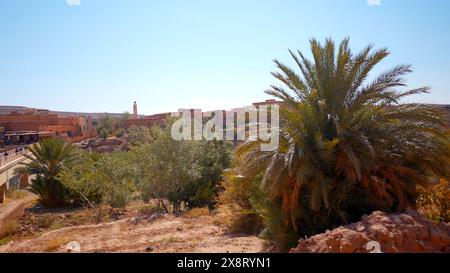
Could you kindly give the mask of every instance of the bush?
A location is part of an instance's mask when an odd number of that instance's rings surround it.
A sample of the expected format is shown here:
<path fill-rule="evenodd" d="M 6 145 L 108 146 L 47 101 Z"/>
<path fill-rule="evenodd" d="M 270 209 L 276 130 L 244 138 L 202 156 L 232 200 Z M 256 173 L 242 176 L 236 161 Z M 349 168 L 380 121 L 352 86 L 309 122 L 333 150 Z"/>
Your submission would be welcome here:
<path fill-rule="evenodd" d="M 49 252 L 53 252 L 58 250 L 59 248 L 64 246 L 73 240 L 70 238 L 55 238 L 48 241 L 47 242 L 45 246 L 44 251 Z"/>
<path fill-rule="evenodd" d="M 438 184 L 428 188 L 418 186 L 418 191 L 419 195 L 417 203 L 417 207 L 419 212 L 426 217 L 433 221 L 446 223 L 450 222 L 450 183 L 446 180 L 441 180 Z"/>
<path fill-rule="evenodd" d="M 63 220 L 59 219 L 58 219 L 54 221 L 53 221 L 48 228 L 51 230 L 55 230 L 60 229 L 65 227 L 65 224 Z"/>
<path fill-rule="evenodd" d="M 15 200 L 20 199 L 21 199 L 27 196 L 28 194 L 26 190 L 22 190 L 12 189 L 8 191 L 7 191 L 6 195 L 7 197 Z"/>
<path fill-rule="evenodd" d="M 100 130 L 99 135 L 101 138 L 106 139 L 107 139 L 109 135 L 109 131 L 106 129 L 104 128 Z"/>
<path fill-rule="evenodd" d="M 204 207 L 213 208 L 220 188 L 219 184 L 223 170 L 229 166 L 230 156 L 230 147 L 228 143 L 218 141 L 204 142 L 176 141 L 171 136 L 169 125 L 165 128 L 155 127 L 146 133 L 142 130 L 135 128 L 131 131 L 130 135 L 138 138 L 150 140 L 147 144 L 142 143 L 131 150 L 137 170 L 137 177 L 141 177 L 137 186 L 145 203 L 152 199 L 159 200 L 159 204 L 163 206 L 162 200 L 168 200 L 172 206 L 172 211 L 176 212 L 180 210 L 182 206 L 190 209 L 198 207 Z M 138 137 L 142 132 L 145 137 Z"/>
<path fill-rule="evenodd" d="M 58 221 L 59 221 L 58 217 L 54 215 L 50 214 L 46 214 L 46 215 L 37 216 L 34 221 L 35 221 L 35 224 L 40 228 L 45 229 L 49 228 L 52 224 Z"/>
<path fill-rule="evenodd" d="M 0 237 L 1 238 L 0 241 L 0 246 L 5 245 L 12 241 L 13 239 L 13 237 L 11 236 L 7 236 L 3 238 Z"/>
<path fill-rule="evenodd" d="M 140 180 L 137 185 L 143 200 L 148 201 L 152 199 L 167 200 L 172 204 L 172 211 L 179 211 L 184 197 L 184 192 L 185 186 L 193 182 L 199 175 L 199 167 L 195 161 L 194 154 L 192 153 L 188 142 L 179 141 L 173 140 L 168 129 L 163 129 L 156 127 L 151 130 L 153 140 L 151 143 L 138 146 L 132 149 L 132 155 L 139 174 Z"/>
<path fill-rule="evenodd" d="M 5 237 L 9 237 L 13 235 L 17 232 L 19 227 L 18 223 L 14 220 L 7 220 L 2 223 L 0 233 L 0 239 L 4 239 Z"/>
<path fill-rule="evenodd" d="M 220 184 L 224 170 L 230 166 L 231 160 L 231 145 L 226 142 L 213 140 L 211 141 L 198 142 L 191 145 L 191 152 L 193 153 L 199 168 L 199 177 L 191 183 L 185 185 L 184 192 L 184 201 L 190 209 L 207 206 L 211 211 L 216 205 L 217 197 L 221 189 L 221 185 Z"/>
<path fill-rule="evenodd" d="M 114 133 L 117 138 L 120 138 L 124 136 L 125 134 L 125 129 L 123 128 L 117 128 L 119 129 L 115 130 L 115 133 Z"/>
<path fill-rule="evenodd" d="M 120 208 L 125 207 L 128 202 L 132 199 L 135 188 L 136 174 L 135 168 L 130 161 L 128 152 L 119 152 L 100 154 L 84 152 L 80 152 L 79 157 L 72 164 L 67 166 L 62 172 L 60 177 L 65 186 L 72 190 L 78 197 L 79 202 L 92 206 L 97 204 L 104 203 L 114 207 Z"/>
<path fill-rule="evenodd" d="M 132 190 L 133 186 L 131 183 L 127 185 L 126 181 L 125 184 L 121 184 L 115 183 L 114 188 L 109 190 L 105 191 L 104 197 L 104 202 L 114 208 L 124 208 L 132 199 Z"/>
<path fill-rule="evenodd" d="M 166 212 L 163 208 L 156 206 L 147 204 L 147 205 L 138 209 L 138 213 L 141 215 L 145 215 L 162 214 L 166 213 Z"/>
<path fill-rule="evenodd" d="M 33 181 L 29 190 L 39 196 L 39 199 L 43 206 L 50 208 L 60 207 L 64 206 L 69 203 L 72 198 L 72 194 L 59 180 L 40 176 L 37 176 Z"/>
<path fill-rule="evenodd" d="M 251 235 L 257 235 L 264 229 L 264 215 L 267 208 L 267 202 L 259 186 L 261 179 L 256 177 L 245 177 L 241 175 L 238 166 L 240 161 L 237 161 L 234 168 L 225 171 L 222 184 L 221 185 L 223 189 L 218 198 L 219 208 L 229 231 L 235 233 L 243 233 Z"/>
<path fill-rule="evenodd" d="M 152 130 L 149 128 L 141 126 L 137 126 L 133 125 L 128 130 L 129 132 L 127 136 L 127 142 L 134 146 L 138 146 L 144 144 L 149 144 L 151 143 L 153 139 L 152 134 Z"/>
<path fill-rule="evenodd" d="M 225 212 L 224 219 L 224 224 L 226 225 L 227 229 L 230 233 L 240 233 L 250 235 L 260 235 L 264 228 L 264 224 L 260 215 L 250 211 L 249 212 L 239 211 L 233 211 L 229 212 Z"/>
<path fill-rule="evenodd" d="M 210 214 L 209 208 L 205 207 L 203 208 L 195 208 L 187 211 L 182 214 L 183 217 L 190 218 L 197 218 L 201 216 L 209 216 Z"/>
<path fill-rule="evenodd" d="M 60 174 L 60 181 L 73 192 L 75 197 L 80 204 L 91 206 L 102 203 L 103 188 L 103 184 L 98 182 L 99 176 L 98 169 L 98 165 L 103 155 L 96 153 L 91 153 L 78 149 L 77 154 L 71 162 L 64 167 Z"/>

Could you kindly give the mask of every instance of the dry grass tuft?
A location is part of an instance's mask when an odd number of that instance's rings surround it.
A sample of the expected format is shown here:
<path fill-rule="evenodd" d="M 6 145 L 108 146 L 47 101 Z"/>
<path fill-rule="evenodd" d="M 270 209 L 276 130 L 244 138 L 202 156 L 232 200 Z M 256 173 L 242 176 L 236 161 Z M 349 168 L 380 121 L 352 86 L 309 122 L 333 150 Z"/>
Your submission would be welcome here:
<path fill-rule="evenodd" d="M 49 252 L 53 252 L 57 250 L 62 246 L 64 246 L 70 242 L 71 241 L 73 241 L 69 238 L 55 238 L 53 239 L 48 241 L 46 247 L 45 245 L 44 251 Z"/>
<path fill-rule="evenodd" d="M 9 190 L 8 192 L 7 190 L 6 196 L 7 198 L 15 200 L 24 198 L 25 197 L 28 195 L 27 191 L 21 190 Z"/>
<path fill-rule="evenodd" d="M 167 239 L 166 237 L 164 241 L 168 244 L 170 244 L 180 242 L 182 241 L 182 239 L 176 236 L 170 235 L 172 236 L 168 236 Z"/>
<path fill-rule="evenodd" d="M 8 237 L 9 236 L 13 235 L 17 232 L 19 227 L 18 223 L 14 220 L 6 220 L 1 226 L 0 234 L 0 238 Z"/>
<path fill-rule="evenodd" d="M 183 212 L 182 216 L 186 218 L 197 218 L 201 216 L 209 216 L 210 214 L 210 212 L 208 208 L 206 207 L 204 208 L 195 208 L 191 210 L 184 212 Z"/>

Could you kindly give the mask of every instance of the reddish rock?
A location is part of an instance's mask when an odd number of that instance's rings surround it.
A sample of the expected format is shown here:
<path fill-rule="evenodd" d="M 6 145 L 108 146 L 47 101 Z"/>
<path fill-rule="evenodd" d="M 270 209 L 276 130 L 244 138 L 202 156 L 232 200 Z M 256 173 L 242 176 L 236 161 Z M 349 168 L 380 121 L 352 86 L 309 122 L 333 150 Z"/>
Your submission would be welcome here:
<path fill-rule="evenodd" d="M 92 151 L 103 153 L 109 153 L 115 151 L 124 151 L 128 149 L 125 139 L 121 138 L 112 138 L 104 139 L 98 138 L 96 139 L 92 139 L 87 142 L 87 144 L 82 148 Z"/>
<path fill-rule="evenodd" d="M 94 150 L 94 151 L 102 153 L 109 153 L 113 151 L 114 149 L 114 147 L 112 146 L 98 146 L 100 147 L 96 147 Z"/>
<path fill-rule="evenodd" d="M 390 253 L 401 252 L 445 252 L 450 253 L 450 224 L 443 223 L 439 224 L 430 221 L 426 219 L 413 210 L 409 210 L 402 214 L 388 214 L 378 211 L 373 213 L 369 216 L 364 216 L 361 221 L 353 224 L 337 228 L 329 232 L 313 236 L 307 239 L 300 240 L 298 246 L 290 251 L 293 253 L 322 252 L 343 253 L 358 253 L 377 252 L 378 244 L 382 252 Z"/>

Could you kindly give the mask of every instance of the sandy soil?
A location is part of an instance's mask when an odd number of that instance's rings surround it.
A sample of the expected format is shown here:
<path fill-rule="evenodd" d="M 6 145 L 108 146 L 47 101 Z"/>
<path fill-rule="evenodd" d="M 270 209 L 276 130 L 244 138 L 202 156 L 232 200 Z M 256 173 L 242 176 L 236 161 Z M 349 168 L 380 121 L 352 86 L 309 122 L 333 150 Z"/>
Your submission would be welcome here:
<path fill-rule="evenodd" d="M 112 222 L 95 225 L 90 225 L 67 227 L 42 233 L 39 237 L 11 242 L 0 247 L 0 252 L 68 252 L 67 244 L 72 241 L 78 242 L 81 247 L 81 252 L 151 252 L 160 253 L 168 252 L 172 253 L 177 252 L 217 252 L 221 253 L 232 252 L 265 252 L 266 241 L 256 237 L 241 235 L 234 235 L 226 234 L 224 228 L 217 224 L 212 216 L 202 216 L 194 218 L 177 217 L 165 214 L 154 214 L 146 217 L 131 217 Z"/>

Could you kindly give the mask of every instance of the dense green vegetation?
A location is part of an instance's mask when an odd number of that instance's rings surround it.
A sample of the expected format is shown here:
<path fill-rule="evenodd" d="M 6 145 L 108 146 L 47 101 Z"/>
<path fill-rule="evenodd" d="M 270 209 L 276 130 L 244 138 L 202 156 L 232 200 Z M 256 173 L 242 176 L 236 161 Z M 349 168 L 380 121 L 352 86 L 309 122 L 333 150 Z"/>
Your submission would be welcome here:
<path fill-rule="evenodd" d="M 235 156 L 233 166 L 225 171 L 223 175 L 223 180 L 222 184 L 223 190 L 220 194 L 218 200 L 220 208 L 225 214 L 225 224 L 227 224 L 230 231 L 239 233 L 243 232 L 247 234 L 258 235 L 264 227 L 264 219 L 269 207 L 269 201 L 260 186 L 261 182 L 261 176 L 243 176 L 242 162 L 242 158 Z"/>
<path fill-rule="evenodd" d="M 114 207 L 123 207 L 134 198 L 140 198 L 146 202 L 153 201 L 168 211 L 176 212 L 182 209 L 190 209 L 196 207 L 207 207 L 211 209 L 215 206 L 217 195 L 220 189 L 220 183 L 223 170 L 229 166 L 231 155 L 231 145 L 222 141 L 201 142 L 177 141 L 173 140 L 170 135 L 170 126 L 149 128 L 133 126 L 127 130 L 123 129 L 130 114 L 125 113 L 122 119 L 113 119 L 106 113 L 99 121 L 98 130 L 101 138 L 107 138 L 113 131 L 117 138 L 125 136 L 132 149 L 127 152 L 116 152 L 109 154 L 89 153 L 75 148 L 70 159 L 61 164 L 61 169 L 56 175 L 64 187 L 70 190 L 70 198 L 91 207 L 104 203 Z M 168 118 L 167 123 L 172 122 Z"/>
<path fill-rule="evenodd" d="M 43 205 L 47 207 L 60 207 L 72 202 L 72 192 L 60 182 L 58 175 L 66 162 L 71 160 L 74 152 L 73 146 L 65 143 L 63 140 L 55 138 L 41 140 L 39 144 L 28 148 L 32 155 L 24 155 L 31 161 L 28 163 L 24 163 L 22 167 L 17 168 L 15 171 L 18 173 L 26 173 L 30 175 L 36 175 L 31 184 L 31 191 L 38 195 Z"/>
<path fill-rule="evenodd" d="M 81 203 L 88 205 L 92 207 L 96 205 L 104 203 L 114 207 L 124 207 L 128 202 L 132 200 L 135 187 L 135 183 L 137 178 L 135 168 L 130 164 L 129 155 L 125 152 L 116 152 L 109 154 L 90 153 L 83 151 L 77 151 L 77 155 L 66 165 L 60 174 L 60 178 L 63 184 L 77 194 Z"/>
<path fill-rule="evenodd" d="M 146 128 L 134 129 L 134 131 L 145 132 L 146 143 L 133 142 L 133 148 L 127 152 L 99 153 L 92 153 L 78 149 L 58 139 L 51 139 L 45 140 L 29 149 L 33 155 L 29 157 L 32 161 L 16 171 L 38 175 L 32 184 L 31 190 L 39 196 L 43 205 L 47 207 L 56 207 L 83 204 L 92 208 L 103 203 L 114 207 L 123 207 L 134 198 L 140 198 L 146 202 L 154 201 L 157 205 L 162 206 L 169 212 L 176 212 L 182 209 L 191 209 L 197 207 L 214 208 L 219 191 L 222 173 L 230 164 L 231 148 L 228 143 L 216 141 L 204 142 L 175 141 L 171 138 L 169 129 L 155 127 L 150 129 Z"/>
<path fill-rule="evenodd" d="M 109 131 L 106 129 L 104 128 L 100 130 L 98 134 L 99 134 L 99 136 L 103 139 L 107 139 L 109 135 Z"/>
<path fill-rule="evenodd" d="M 251 211 L 261 211 L 260 215 L 265 223 L 265 234 L 284 249 L 296 244 L 299 237 L 309 236 L 358 220 L 364 214 L 377 210 L 390 212 L 401 211 L 408 207 L 415 207 L 418 194 L 416 188 L 417 184 L 424 187 L 450 176 L 449 160 L 450 156 L 449 140 L 443 129 L 445 115 L 434 107 L 422 104 L 403 103 L 404 99 L 411 95 L 428 92 L 428 88 L 405 90 L 403 76 L 412 71 L 409 65 L 401 65 L 368 80 L 370 71 L 390 53 L 385 49 L 373 50 L 372 45 L 355 54 L 349 49 L 349 39 L 344 39 L 337 48 L 332 40 L 327 39 L 324 45 L 313 39 L 311 45 L 313 60 L 308 60 L 302 52 L 290 52 L 301 73 L 297 74 L 293 69 L 275 60 L 278 71 L 272 75 L 282 82 L 283 86 L 273 86 L 266 92 L 285 102 L 280 114 L 280 144 L 278 149 L 272 152 L 260 152 L 258 142 L 249 142 L 238 148 L 237 157 L 242 158 L 237 175 L 250 179 L 258 179 L 270 203 L 262 211 L 258 208 L 266 203 L 255 204 L 253 193 L 248 198 Z"/>
<path fill-rule="evenodd" d="M 124 136 L 126 132 L 125 130 L 127 127 L 127 121 L 130 117 L 131 116 L 129 112 L 124 112 L 120 118 L 116 118 L 107 113 L 104 113 L 98 120 L 97 132 L 101 138 L 102 138 L 106 139 L 108 136 L 113 135 L 120 138 L 120 137 Z"/>
<path fill-rule="evenodd" d="M 133 165 L 137 166 L 140 179 L 137 185 L 144 201 L 159 200 L 159 204 L 164 204 L 163 200 L 169 200 L 174 211 L 179 211 L 181 207 L 190 208 L 207 206 L 212 209 L 219 190 L 222 172 L 229 166 L 231 154 L 230 145 L 220 141 L 202 142 L 190 141 L 179 141 L 173 140 L 170 134 L 170 125 L 165 128 L 154 127 L 150 129 L 140 128 L 133 128 L 130 137 L 136 146 L 130 152 L 134 160 Z"/>

